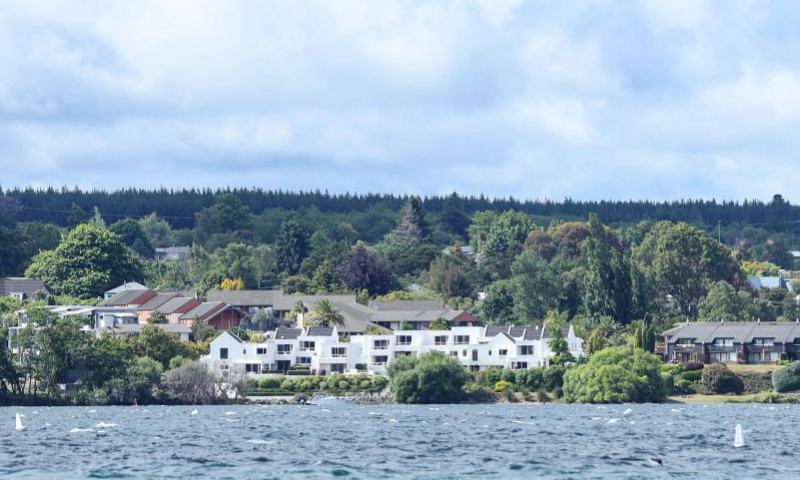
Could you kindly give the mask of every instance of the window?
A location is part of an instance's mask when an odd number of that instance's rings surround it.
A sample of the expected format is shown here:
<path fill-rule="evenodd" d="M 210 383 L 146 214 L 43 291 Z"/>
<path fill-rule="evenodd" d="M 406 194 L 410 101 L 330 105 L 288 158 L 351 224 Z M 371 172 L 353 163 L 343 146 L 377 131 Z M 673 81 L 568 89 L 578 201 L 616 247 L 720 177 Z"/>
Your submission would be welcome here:
<path fill-rule="evenodd" d="M 333 373 L 344 373 L 346 365 L 347 364 L 341 363 L 337 364 L 331 364 L 330 367 L 330 372 Z"/>
<path fill-rule="evenodd" d="M 300 351 L 305 351 L 314 350 L 315 348 L 315 342 L 313 341 L 304 341 L 300 343 Z"/>
<path fill-rule="evenodd" d="M 533 345 L 524 345 L 520 346 L 520 355 L 532 355 L 534 354 Z"/>
<path fill-rule="evenodd" d="M 220 348 L 220 349 L 219 353 L 220 359 L 228 359 L 228 349 L 226 348 Z"/>
<path fill-rule="evenodd" d="M 514 367 L 516 369 L 523 369 L 528 368 L 528 363 L 526 362 L 515 362 Z"/>
<path fill-rule="evenodd" d="M 381 350 L 388 349 L 389 345 L 389 341 L 387 340 L 375 340 L 374 343 L 374 348 L 378 350 Z"/>
<path fill-rule="evenodd" d="M 243 351 L 243 355 L 246 355 L 247 354 L 247 350 L 245 349 L 241 350 Z"/>
<path fill-rule="evenodd" d="M 752 342 L 753 345 L 764 346 L 773 346 L 774 344 L 774 338 L 754 338 Z"/>
<path fill-rule="evenodd" d="M 246 364 L 245 367 L 245 372 L 248 373 L 260 373 L 261 369 L 261 365 L 259 364 Z"/>
<path fill-rule="evenodd" d="M 306 365 L 307 364 L 311 364 L 311 358 L 309 357 L 297 357 L 297 364 L 302 364 Z"/>
<path fill-rule="evenodd" d="M 677 340 L 676 344 L 682 346 L 693 346 L 695 342 L 695 338 L 681 338 Z"/>
<path fill-rule="evenodd" d="M 391 329 L 391 322 L 377 322 L 377 325 L 386 329 Z"/>
<path fill-rule="evenodd" d="M 410 345 L 412 337 L 409 335 L 400 335 L 396 336 L 396 344 L 402 346 L 406 345 Z"/>
<path fill-rule="evenodd" d="M 448 341 L 448 336 L 446 335 L 439 335 L 441 336 L 436 336 L 434 337 L 434 341 L 435 345 L 446 345 Z"/>
<path fill-rule="evenodd" d="M 506 349 L 502 349 L 498 351 L 499 356 L 507 356 L 508 354 L 508 350 Z"/>
<path fill-rule="evenodd" d="M 492 351 L 490 349 L 488 352 L 489 357 L 490 356 L 492 355 Z"/>
<path fill-rule="evenodd" d="M 331 357 L 344 357 L 347 355 L 346 351 L 348 350 L 344 347 L 335 347 L 331 349 L 332 353 Z"/>
<path fill-rule="evenodd" d="M 293 349 L 291 344 L 278 344 L 277 347 L 277 353 L 280 354 L 291 354 Z"/>
<path fill-rule="evenodd" d="M 737 360 L 737 356 L 736 352 L 710 352 L 710 359 L 712 363 L 723 363 L 734 362 Z"/>
<path fill-rule="evenodd" d="M 383 355 L 381 356 L 375 356 L 373 357 L 373 361 L 372 363 L 376 365 L 384 365 L 389 362 L 388 361 L 388 356 Z"/>
<path fill-rule="evenodd" d="M 267 353 L 267 348 L 265 347 L 259 347 L 261 348 L 257 348 L 257 355 L 266 355 Z"/>
<path fill-rule="evenodd" d="M 458 351 L 451 351 L 450 350 L 449 355 L 452 357 L 458 357 Z"/>
<path fill-rule="evenodd" d="M 713 342 L 713 345 L 717 347 L 732 347 L 734 339 L 732 338 L 715 338 Z"/>
<path fill-rule="evenodd" d="M 472 350 L 472 359 L 473 361 L 477 361 L 478 359 L 478 351 L 476 350 Z"/>
<path fill-rule="evenodd" d="M 411 352 L 404 352 L 400 351 L 402 352 L 395 352 L 395 358 L 399 358 L 405 356 L 411 356 Z"/>
<path fill-rule="evenodd" d="M 458 345 L 462 345 L 469 344 L 470 339 L 468 335 L 456 335 L 454 341 L 454 343 Z"/>
<path fill-rule="evenodd" d="M 468 350 L 464 349 L 462 351 L 462 356 L 465 357 L 467 356 L 467 351 Z"/>

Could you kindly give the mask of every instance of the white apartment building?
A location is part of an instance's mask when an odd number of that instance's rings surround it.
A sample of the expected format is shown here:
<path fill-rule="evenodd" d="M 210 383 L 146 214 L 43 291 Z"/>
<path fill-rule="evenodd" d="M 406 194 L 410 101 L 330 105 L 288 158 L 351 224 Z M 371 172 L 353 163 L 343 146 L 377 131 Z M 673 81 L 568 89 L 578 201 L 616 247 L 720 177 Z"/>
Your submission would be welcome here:
<path fill-rule="evenodd" d="M 526 368 L 547 365 L 553 354 L 549 347 L 550 329 L 535 326 L 527 327 L 489 326 L 485 327 L 454 327 L 450 330 L 437 331 L 425 330 L 398 331 L 383 335 L 366 335 L 352 336 L 349 342 L 340 342 L 337 328 L 279 329 L 261 343 L 245 342 L 227 331 L 211 342 L 209 354 L 201 359 L 211 367 L 233 376 L 245 375 L 256 377 L 268 374 L 283 373 L 297 363 L 310 365 L 311 374 L 356 372 L 359 363 L 372 372 L 385 375 L 387 365 L 396 358 L 406 355 L 419 355 L 435 350 L 458 359 L 463 365 L 473 370 L 483 370 L 490 367 L 513 368 Z M 569 326 L 561 329 L 571 354 L 577 358 L 583 355 L 583 340 L 575 335 L 573 327 Z"/>

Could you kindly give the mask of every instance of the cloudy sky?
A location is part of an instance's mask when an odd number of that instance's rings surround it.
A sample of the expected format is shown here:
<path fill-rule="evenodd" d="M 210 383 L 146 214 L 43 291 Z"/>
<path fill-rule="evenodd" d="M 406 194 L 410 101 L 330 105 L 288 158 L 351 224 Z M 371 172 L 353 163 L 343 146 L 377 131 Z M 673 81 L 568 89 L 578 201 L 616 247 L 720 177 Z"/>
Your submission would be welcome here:
<path fill-rule="evenodd" d="M 800 169 L 800 2 L 732 0 L 572 1 L 555 0 L 395 1 L 390 0 L 268 1 L 139 0 L 135 2 L 28 0 L 0 3 L 0 186 L 74 185 L 99 188 L 255 186 L 269 188 L 432 194 L 452 191 L 523 198 L 770 198 L 775 192 L 800 202 L 794 192 Z"/>

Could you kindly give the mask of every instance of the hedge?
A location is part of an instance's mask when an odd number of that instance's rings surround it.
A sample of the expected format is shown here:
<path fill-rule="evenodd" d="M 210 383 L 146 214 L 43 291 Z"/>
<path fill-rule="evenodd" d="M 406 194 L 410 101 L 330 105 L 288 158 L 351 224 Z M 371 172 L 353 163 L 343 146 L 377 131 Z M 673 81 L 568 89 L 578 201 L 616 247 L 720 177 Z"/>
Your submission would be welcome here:
<path fill-rule="evenodd" d="M 772 376 L 772 384 L 774 389 L 779 392 L 784 392 L 800 390 L 800 362 L 796 361 L 784 366 L 780 367 L 773 371 Z"/>
<path fill-rule="evenodd" d="M 701 380 L 703 374 L 703 370 L 693 370 L 689 371 L 684 371 L 678 375 L 678 380 L 685 380 L 689 382 L 696 382 Z"/>

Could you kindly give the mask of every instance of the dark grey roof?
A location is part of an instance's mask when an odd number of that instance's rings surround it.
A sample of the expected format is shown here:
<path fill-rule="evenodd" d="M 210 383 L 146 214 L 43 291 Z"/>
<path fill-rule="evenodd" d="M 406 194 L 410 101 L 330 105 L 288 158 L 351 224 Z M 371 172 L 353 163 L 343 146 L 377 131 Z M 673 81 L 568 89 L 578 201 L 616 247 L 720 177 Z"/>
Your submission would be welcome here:
<path fill-rule="evenodd" d="M 32 279 L 21 277 L 6 277 L 4 278 L 0 278 L 0 296 L 4 296 L 14 294 L 23 294 L 29 297 L 35 293 L 41 291 L 45 292 L 47 291 L 42 281 L 37 279 Z"/>
<path fill-rule="evenodd" d="M 178 334 L 187 334 L 191 333 L 191 328 L 182 324 L 154 324 L 154 326 L 162 330 Z M 139 333 L 145 324 L 134 323 L 136 324 L 121 324 L 114 327 L 114 331 L 118 331 L 122 333 Z"/>
<path fill-rule="evenodd" d="M 146 302 L 138 307 L 139 310 L 154 310 L 166 303 L 177 295 L 177 293 L 157 293 L 156 296 Z"/>
<path fill-rule="evenodd" d="M 547 327 L 542 327 L 541 334 L 540 338 L 543 339 L 550 338 L 551 336 L 551 329 Z M 566 326 L 561 328 L 562 336 L 566 338 L 568 336 L 570 327 Z"/>
<path fill-rule="evenodd" d="M 207 297 L 208 301 L 222 301 L 232 306 L 243 307 L 274 306 L 275 298 L 283 293 L 279 290 L 254 290 L 232 291 L 213 290 L 208 292 Z"/>
<path fill-rule="evenodd" d="M 188 312 L 184 314 L 179 317 L 181 319 L 188 319 L 201 318 L 211 312 L 217 309 L 221 306 L 225 306 L 225 302 L 215 301 L 213 302 L 204 302 Z"/>
<path fill-rule="evenodd" d="M 509 331 L 509 335 L 512 337 L 517 338 L 523 337 L 525 333 L 526 329 L 526 327 L 511 327 Z"/>
<path fill-rule="evenodd" d="M 323 336 L 330 337 L 333 333 L 333 327 L 310 327 L 307 334 L 309 336 Z"/>
<path fill-rule="evenodd" d="M 135 289 L 131 290 L 124 290 L 117 294 L 113 297 L 106 301 L 102 303 L 102 305 L 115 306 L 121 306 L 128 305 L 142 295 L 148 291 L 147 289 L 144 290 Z"/>
<path fill-rule="evenodd" d="M 278 328 L 275 333 L 275 339 L 279 340 L 282 339 L 295 339 L 299 338 L 302 333 L 302 329 L 298 329 Z"/>
<path fill-rule="evenodd" d="M 773 338 L 776 343 L 792 343 L 795 338 L 800 338 L 800 324 L 789 322 L 695 322 L 680 324 L 663 333 L 667 343 L 674 343 L 680 339 L 695 339 L 695 343 L 711 343 L 717 338 L 733 338 L 734 343 L 746 343 L 751 342 L 753 338 Z"/>
<path fill-rule="evenodd" d="M 526 328 L 524 336 L 524 340 L 535 340 L 541 338 L 541 330 L 538 325 L 534 326 L 530 326 Z"/>
<path fill-rule="evenodd" d="M 291 311 L 297 301 L 302 301 L 307 309 L 312 309 L 315 303 L 322 299 L 328 299 L 339 307 L 345 304 L 363 305 L 357 304 L 355 295 L 285 295 L 279 290 L 274 299 L 273 308 L 280 311 Z"/>
<path fill-rule="evenodd" d="M 492 337 L 497 335 L 501 333 L 507 333 L 510 329 L 510 327 L 501 325 L 488 325 L 485 329 L 484 337 Z"/>
<path fill-rule="evenodd" d="M 369 302 L 369 307 L 381 311 L 412 311 L 435 310 L 445 310 L 444 301 L 440 299 L 435 299 L 431 300 L 373 300 Z"/>
<path fill-rule="evenodd" d="M 189 302 L 196 299 L 192 297 L 174 297 L 158 307 L 157 311 L 166 315 L 173 313 Z"/>

